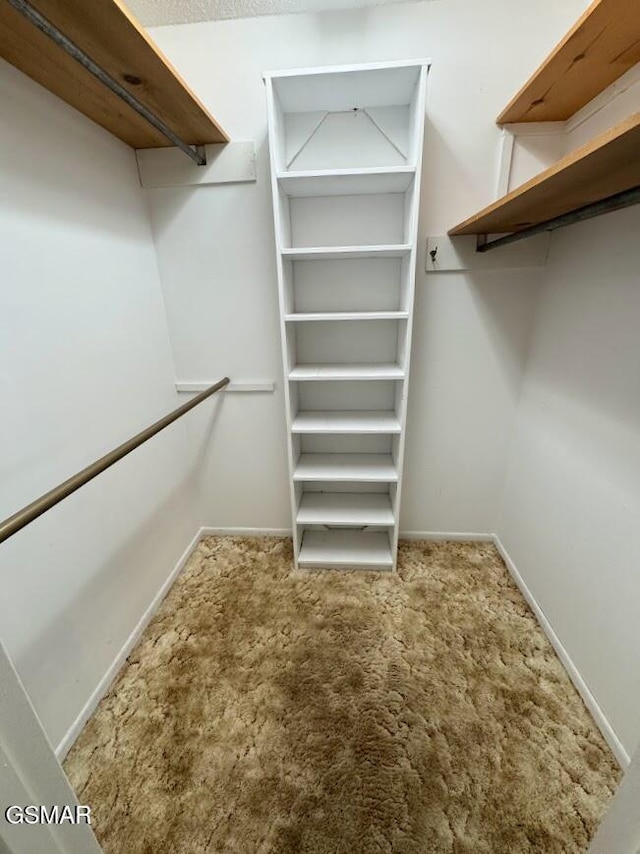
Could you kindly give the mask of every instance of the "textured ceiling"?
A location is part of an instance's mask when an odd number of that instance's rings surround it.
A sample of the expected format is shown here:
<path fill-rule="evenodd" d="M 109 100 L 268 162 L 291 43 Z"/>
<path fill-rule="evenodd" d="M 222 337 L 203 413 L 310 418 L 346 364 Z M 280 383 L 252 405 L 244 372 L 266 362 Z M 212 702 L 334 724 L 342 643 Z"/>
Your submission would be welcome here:
<path fill-rule="evenodd" d="M 128 5 L 144 26 L 154 26 L 233 18 L 251 17 L 266 15 L 346 9 L 400 2 L 407 2 L 407 0 L 129 0 Z"/>

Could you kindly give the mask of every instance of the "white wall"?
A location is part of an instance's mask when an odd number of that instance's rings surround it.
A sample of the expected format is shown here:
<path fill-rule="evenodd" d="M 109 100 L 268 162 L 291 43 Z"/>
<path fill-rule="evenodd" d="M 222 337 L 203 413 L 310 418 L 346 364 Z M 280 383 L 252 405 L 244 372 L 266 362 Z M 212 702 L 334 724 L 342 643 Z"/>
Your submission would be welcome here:
<path fill-rule="evenodd" d="M 629 755 L 640 741 L 639 617 L 640 589 L 640 353 L 638 338 L 640 312 L 639 261 L 640 209 L 634 207 L 554 233 L 545 283 L 542 291 L 512 447 L 505 491 L 497 524 L 498 534 Z"/>
<path fill-rule="evenodd" d="M 426 57 L 433 58 L 428 95 L 418 283 L 407 443 L 407 468 L 401 524 L 402 530 L 487 532 L 492 528 L 504 472 L 504 453 L 516 407 L 539 273 L 423 274 L 425 235 L 442 233 L 493 197 L 498 137 L 494 117 L 587 4 L 582 0 L 559 4 L 551 0 L 518 4 L 517 21 L 507 0 L 443 0 L 351 11 L 216 22 L 151 29 L 152 35 L 234 139 L 255 139 L 259 151 L 258 184 L 148 191 L 150 209 L 179 378 L 186 380 L 213 378 L 223 371 L 233 378 L 277 379 L 276 395 L 227 398 L 219 416 L 215 445 L 210 447 L 203 478 L 205 525 L 289 528 L 284 414 L 277 319 L 277 293 L 267 157 L 265 96 L 260 73 L 269 69 Z"/>
<path fill-rule="evenodd" d="M 4 518 L 176 406 L 175 380 L 152 238 L 132 151 L 8 65 L 0 61 L 0 258 L 0 387 L 3 401 L 0 423 L 0 518 Z M 61 741 L 197 529 L 199 523 L 189 471 L 189 449 L 184 425 L 178 424 L 131 455 L 0 547 L 0 633 L 54 746 Z"/>
<path fill-rule="evenodd" d="M 618 854 L 640 854 L 640 813 L 637 806 L 640 801 L 640 752 L 636 751 L 621 783 L 586 854 L 609 854 L 614 851 Z"/>

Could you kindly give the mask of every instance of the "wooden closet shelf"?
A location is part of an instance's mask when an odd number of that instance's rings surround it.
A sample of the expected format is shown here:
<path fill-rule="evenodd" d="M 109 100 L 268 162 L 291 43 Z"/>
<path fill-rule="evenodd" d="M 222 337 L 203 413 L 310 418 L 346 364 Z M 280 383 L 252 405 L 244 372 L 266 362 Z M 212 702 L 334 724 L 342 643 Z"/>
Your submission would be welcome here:
<path fill-rule="evenodd" d="M 565 157 L 551 167 L 450 230 L 449 235 L 490 234 L 517 232 L 635 187 L 640 186 L 640 113 L 637 113 Z"/>
<path fill-rule="evenodd" d="M 119 0 L 96 0 L 70 3 L 66 0 L 30 0 L 30 5 L 151 111 L 187 144 L 203 144 L 229 141 L 226 134 Z M 0 0 L 0 56 L 133 148 L 167 147 L 171 142 L 48 37 L 34 26 L 5 0 Z"/>
<path fill-rule="evenodd" d="M 500 123 L 563 121 L 567 119 L 640 61 L 640 13 L 636 2 L 625 0 L 595 0 L 565 37 L 542 64 L 496 120 Z"/>

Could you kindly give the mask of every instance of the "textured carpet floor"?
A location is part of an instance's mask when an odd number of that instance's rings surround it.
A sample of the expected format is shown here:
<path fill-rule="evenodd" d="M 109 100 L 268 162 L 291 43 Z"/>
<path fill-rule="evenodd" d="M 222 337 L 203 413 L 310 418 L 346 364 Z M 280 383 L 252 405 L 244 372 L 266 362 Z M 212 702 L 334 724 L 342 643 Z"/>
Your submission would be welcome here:
<path fill-rule="evenodd" d="M 380 851 L 396 854 L 523 854 L 570 854 L 585 851 L 620 776 L 615 761 L 492 545 L 439 543 L 401 543 L 398 575 L 329 572 L 293 574 L 288 540 L 209 537 L 201 543 L 67 759 L 66 769 L 81 801 L 92 806 L 95 831 L 107 854 L 373 854 Z"/>

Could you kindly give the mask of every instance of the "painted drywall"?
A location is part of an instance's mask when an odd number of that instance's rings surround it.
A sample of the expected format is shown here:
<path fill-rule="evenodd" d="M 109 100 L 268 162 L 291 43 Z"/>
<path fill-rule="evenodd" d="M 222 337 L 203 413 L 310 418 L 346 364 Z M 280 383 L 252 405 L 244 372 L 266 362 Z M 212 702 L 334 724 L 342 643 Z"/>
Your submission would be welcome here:
<path fill-rule="evenodd" d="M 640 741 L 640 681 L 637 664 L 640 653 L 637 610 L 640 599 L 640 486 L 640 352 L 638 345 L 639 292 L 638 281 L 640 209 L 632 208 L 554 233 L 545 283 L 542 289 L 497 528 L 501 540 L 629 755 Z"/>
<path fill-rule="evenodd" d="M 178 404 L 164 308 L 148 219 L 132 151 L 4 62 L 0 62 L 0 252 L 2 259 L 0 294 L 0 385 L 2 396 L 0 427 L 0 518 L 6 517 L 152 422 Z M 53 745 L 57 746 L 67 732 L 199 526 L 185 426 L 176 424 L 0 546 L 0 633 Z"/>
<path fill-rule="evenodd" d="M 610 854 L 614 852 L 618 854 L 640 854 L 640 814 L 638 810 L 638 804 L 640 800 L 640 751 L 637 751 L 633 758 L 608 810 L 586 854 Z"/>
<path fill-rule="evenodd" d="M 203 469 L 204 520 L 208 526 L 290 527 L 272 214 L 269 194 L 265 100 L 261 74 L 263 70 L 423 57 L 434 60 L 429 82 L 414 344 L 407 436 L 407 467 L 400 527 L 406 531 L 489 531 L 493 525 L 504 472 L 505 449 L 512 427 L 539 278 L 538 271 L 465 274 L 423 274 L 426 234 L 440 234 L 492 198 L 496 179 L 499 132 L 493 118 L 586 5 L 545 0 L 520 5 L 516 22 L 507 0 L 476 3 L 460 0 L 339 12 L 216 22 L 154 28 L 150 34 L 235 139 L 255 139 L 258 152 L 258 184 L 147 191 L 178 374 L 185 381 L 212 378 L 224 371 L 235 379 L 276 379 L 275 395 L 230 397 L 216 426 L 218 441 L 209 450 Z M 233 487 L 222 493 L 219 484 L 233 481 Z"/>

